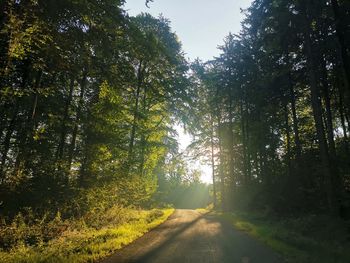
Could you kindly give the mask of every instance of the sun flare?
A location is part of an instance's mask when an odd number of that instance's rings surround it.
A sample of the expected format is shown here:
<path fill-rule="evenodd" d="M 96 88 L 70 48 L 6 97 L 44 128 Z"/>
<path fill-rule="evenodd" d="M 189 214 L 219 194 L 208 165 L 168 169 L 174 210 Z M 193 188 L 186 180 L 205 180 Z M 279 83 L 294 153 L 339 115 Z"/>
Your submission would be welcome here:
<path fill-rule="evenodd" d="M 200 181 L 206 184 L 211 184 L 212 182 L 212 169 L 210 165 L 204 164 L 199 160 L 192 161 L 188 160 L 186 160 L 189 168 L 199 170 L 201 173 Z M 187 147 L 191 144 L 192 140 L 192 136 L 188 133 L 186 133 L 183 127 L 179 125 L 175 125 L 174 128 L 177 131 L 178 135 L 177 140 L 179 144 L 179 149 L 181 152 L 185 151 Z"/>

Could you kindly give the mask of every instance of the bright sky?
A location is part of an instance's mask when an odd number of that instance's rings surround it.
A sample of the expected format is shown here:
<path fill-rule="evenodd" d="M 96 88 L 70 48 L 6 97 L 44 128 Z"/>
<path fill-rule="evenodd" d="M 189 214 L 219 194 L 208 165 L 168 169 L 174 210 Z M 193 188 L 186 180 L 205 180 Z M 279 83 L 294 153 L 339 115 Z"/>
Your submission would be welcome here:
<path fill-rule="evenodd" d="M 136 15 L 142 12 L 147 12 L 157 17 L 160 14 L 169 19 L 170 19 L 173 31 L 175 31 L 183 45 L 186 56 L 193 60 L 198 57 L 204 61 L 211 59 L 219 54 L 217 46 L 222 44 L 224 38 L 229 32 L 238 33 L 241 27 L 240 23 L 244 17 L 240 12 L 240 8 L 246 9 L 253 0 L 155 0 L 149 4 L 150 8 L 145 7 L 145 0 L 127 0 L 125 7 L 130 15 Z"/>
<path fill-rule="evenodd" d="M 125 7 L 129 14 L 134 16 L 142 12 L 147 12 L 156 17 L 160 14 L 167 18 L 171 21 L 172 30 L 176 32 L 181 42 L 187 58 L 192 61 L 197 58 L 206 61 L 211 59 L 220 53 L 217 47 L 223 43 L 223 39 L 230 33 L 239 33 L 241 26 L 241 22 L 245 16 L 239 10 L 247 8 L 251 4 L 252 0 L 155 0 L 149 4 L 150 9 L 145 6 L 145 0 L 126 0 Z M 190 165 L 202 170 L 202 181 L 208 183 L 212 183 L 211 171 L 211 167 L 197 162 Z M 191 143 L 191 136 L 185 133 L 181 126 L 176 127 L 179 134 L 178 140 L 180 145 L 180 149 L 184 149 Z"/>

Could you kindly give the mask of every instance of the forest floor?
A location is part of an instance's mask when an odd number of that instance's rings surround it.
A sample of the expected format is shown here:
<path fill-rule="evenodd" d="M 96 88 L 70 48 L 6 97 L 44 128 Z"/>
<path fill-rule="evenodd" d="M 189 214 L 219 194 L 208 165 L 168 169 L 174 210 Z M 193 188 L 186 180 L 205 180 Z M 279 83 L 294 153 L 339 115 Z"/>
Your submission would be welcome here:
<path fill-rule="evenodd" d="M 346 263 L 350 262 L 350 241 L 348 229 L 350 223 L 343 220 L 320 215 L 308 215 L 291 218 L 279 218 L 257 213 L 238 212 L 232 213 L 226 213 L 212 212 L 217 216 L 229 223 L 235 228 L 261 241 L 285 257 L 287 262 L 294 263 Z"/>
<path fill-rule="evenodd" d="M 166 222 L 157 227 L 134 242 L 123 248 L 114 255 L 102 261 L 102 263 L 135 262 L 151 262 L 155 263 L 176 262 L 215 262 L 222 263 L 226 262 L 243 263 L 274 263 L 285 262 L 278 254 L 260 241 L 248 235 L 243 231 L 237 230 L 228 222 L 215 214 L 192 210 L 176 210 L 169 218 Z"/>

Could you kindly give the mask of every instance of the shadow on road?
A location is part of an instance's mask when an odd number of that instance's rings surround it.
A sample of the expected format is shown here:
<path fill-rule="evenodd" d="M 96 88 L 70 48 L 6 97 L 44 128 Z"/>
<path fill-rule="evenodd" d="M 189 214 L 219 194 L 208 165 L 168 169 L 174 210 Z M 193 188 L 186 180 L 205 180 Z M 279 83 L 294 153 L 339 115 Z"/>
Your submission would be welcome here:
<path fill-rule="evenodd" d="M 283 261 L 275 252 L 268 248 L 260 242 L 252 238 L 240 231 L 235 230 L 231 225 L 215 216 L 208 214 L 201 214 L 193 210 L 176 210 L 174 214 L 164 223 L 129 245 L 125 247 L 111 257 L 101 262 L 104 263 L 112 263 L 127 262 L 144 263 L 148 262 L 157 263 L 170 263 L 195 262 L 222 263 L 226 262 L 233 263 L 279 263 Z"/>
<path fill-rule="evenodd" d="M 196 218 L 196 219 L 192 221 L 187 223 L 183 223 L 183 226 L 180 227 L 175 231 L 167 236 L 165 240 L 163 242 L 146 253 L 139 258 L 132 262 L 139 262 L 137 263 L 145 262 L 149 262 L 153 257 L 154 259 L 155 255 L 161 251 L 174 241 L 177 237 L 197 223 L 200 220 L 205 216 L 201 215 Z"/>

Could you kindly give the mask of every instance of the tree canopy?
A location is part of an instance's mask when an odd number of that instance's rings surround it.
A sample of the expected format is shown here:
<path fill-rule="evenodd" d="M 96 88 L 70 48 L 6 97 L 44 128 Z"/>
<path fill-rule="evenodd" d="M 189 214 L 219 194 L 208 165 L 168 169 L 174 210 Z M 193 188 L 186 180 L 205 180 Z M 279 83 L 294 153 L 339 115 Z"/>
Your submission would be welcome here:
<path fill-rule="evenodd" d="M 222 55 L 207 62 L 197 61 L 190 63 L 184 57 L 180 41 L 171 28 L 170 21 L 161 15 L 157 18 L 145 13 L 131 18 L 124 9 L 124 1 L 109 0 L 65 1 L 5 1 L 0 5 L 0 205 L 8 216 L 28 206 L 42 212 L 46 209 L 59 210 L 64 206 L 74 210 L 73 201 L 104 188 L 106 196 L 114 195 L 114 202 L 137 205 L 149 204 L 156 195 L 163 202 L 170 202 L 164 193 L 170 194 L 176 187 L 188 192 L 190 181 L 205 191 L 210 191 L 198 182 L 199 172 L 187 168 L 178 150 L 173 124 L 182 121 L 195 138 L 191 148 L 198 155 L 203 155 L 213 168 L 213 191 L 214 204 L 226 210 L 236 208 L 269 209 L 283 214 L 311 210 L 341 215 L 349 206 L 350 57 L 349 52 L 350 6 L 347 1 L 328 0 L 316 1 L 274 0 L 255 0 L 245 13 L 240 34 L 228 34 L 220 48 Z"/>
<path fill-rule="evenodd" d="M 172 32 L 169 21 L 163 17 L 155 18 L 148 14 L 131 17 L 123 10 L 123 1 L 1 1 L 0 90 L 0 133 L 1 137 L 0 156 L 1 161 L 0 170 L 1 206 L 7 211 L 29 206 L 40 210 L 51 206 L 59 208 L 64 202 L 68 202 L 85 189 L 94 189 L 108 185 L 120 200 L 127 203 L 142 204 L 156 191 L 158 171 L 170 149 L 174 147 L 171 138 L 171 123 L 185 94 L 187 65 L 177 36 Z"/>
<path fill-rule="evenodd" d="M 217 191 L 216 197 L 224 210 L 236 208 L 267 209 L 280 213 L 297 213 L 311 211 L 324 212 L 332 214 L 344 214 L 349 202 L 349 173 L 350 169 L 349 148 L 349 66 L 349 5 L 347 1 L 321 1 L 257 0 L 245 11 L 246 17 L 242 24 L 242 30 L 238 35 L 229 34 L 221 47 L 221 55 L 212 61 L 194 63 L 193 69 L 197 93 L 196 110 L 192 122 L 193 131 L 198 135 L 198 141 L 208 148 L 211 142 L 214 148 L 210 154 L 215 168 L 213 173 Z"/>

